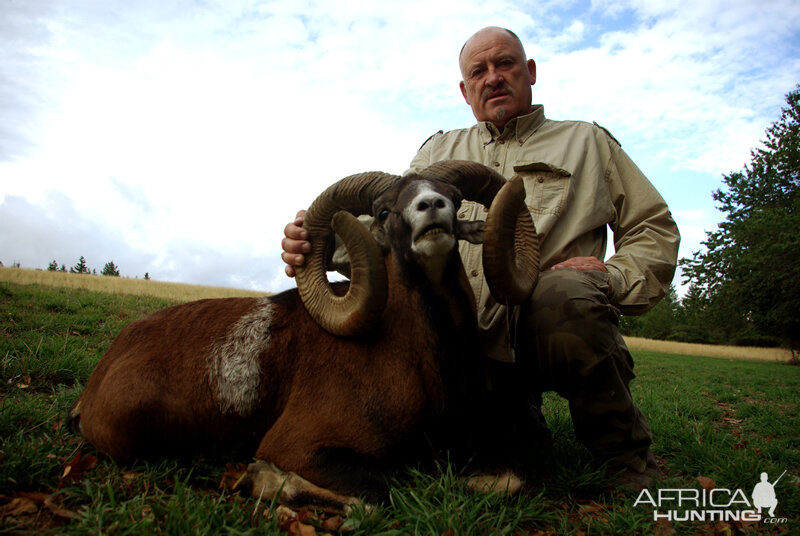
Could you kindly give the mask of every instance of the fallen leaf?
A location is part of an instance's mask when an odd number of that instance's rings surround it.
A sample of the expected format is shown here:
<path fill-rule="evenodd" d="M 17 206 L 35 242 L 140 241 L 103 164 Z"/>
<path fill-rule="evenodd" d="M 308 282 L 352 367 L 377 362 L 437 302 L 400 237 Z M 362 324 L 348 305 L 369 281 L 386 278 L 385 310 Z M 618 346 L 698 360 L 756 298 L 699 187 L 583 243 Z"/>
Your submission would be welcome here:
<path fill-rule="evenodd" d="M 155 515 L 151 507 L 145 507 L 142 509 L 141 516 L 142 520 L 149 522 L 154 522 L 155 520 Z"/>
<path fill-rule="evenodd" d="M 123 472 L 122 475 L 123 480 L 128 481 L 134 480 L 138 478 L 143 475 L 143 473 L 131 472 Z"/>
<path fill-rule="evenodd" d="M 222 475 L 218 489 L 233 489 L 235 484 L 246 471 L 246 465 L 241 463 L 236 465 L 227 462 L 226 466 L 226 470 Z"/>
<path fill-rule="evenodd" d="M 19 496 L 29 499 L 38 504 L 43 504 L 49 495 L 49 493 L 43 492 L 19 492 Z"/>
<path fill-rule="evenodd" d="M 335 515 L 331 517 L 324 520 L 321 526 L 322 529 L 328 531 L 338 531 L 344 522 L 344 520 L 340 515 Z"/>
<path fill-rule="evenodd" d="M 677 533 L 672 524 L 672 522 L 666 519 L 659 519 L 656 524 L 654 532 L 655 536 L 675 536 Z"/>
<path fill-rule="evenodd" d="M 306 524 L 319 525 L 320 519 L 316 512 L 311 509 L 307 507 L 303 507 L 297 514 L 297 521 Z"/>
<path fill-rule="evenodd" d="M 0 507 L 0 518 L 11 517 L 36 513 L 39 508 L 33 500 L 25 497 L 16 497 L 7 504 Z"/>
<path fill-rule="evenodd" d="M 731 536 L 735 533 L 735 529 L 728 523 L 723 521 L 717 521 L 714 525 L 714 534 L 720 536 Z"/>
<path fill-rule="evenodd" d="M 290 534 L 298 536 L 316 536 L 317 534 L 316 529 L 312 525 L 308 525 L 295 520 L 290 523 L 285 531 Z"/>
<path fill-rule="evenodd" d="M 607 508 L 603 505 L 593 501 L 586 504 L 578 504 L 579 511 L 582 513 L 587 514 L 597 513 L 606 509 Z"/>
<path fill-rule="evenodd" d="M 90 454 L 84 457 L 82 457 L 80 450 L 73 459 L 67 463 L 63 471 L 60 483 L 58 487 L 61 488 L 72 483 L 74 483 L 82 481 L 84 473 L 94 468 L 97 462 L 96 456 Z"/>
<path fill-rule="evenodd" d="M 17 388 L 22 389 L 26 389 L 31 387 L 32 381 L 31 377 L 30 375 L 26 375 L 21 377 L 16 385 Z"/>
<path fill-rule="evenodd" d="M 710 478 L 704 476 L 700 476 L 696 479 L 703 489 L 707 491 L 712 491 L 715 487 L 715 482 Z"/>
<path fill-rule="evenodd" d="M 277 518 L 280 526 L 287 525 L 292 521 L 297 520 L 297 513 L 293 510 L 283 505 L 278 505 L 275 510 L 274 514 Z M 267 510 L 263 513 L 268 519 L 272 518 L 273 513 L 271 510 Z"/>
<path fill-rule="evenodd" d="M 57 503 L 53 495 L 49 495 L 44 501 L 44 505 L 57 517 L 64 519 L 73 519 L 79 515 L 75 512 L 63 507 L 62 505 Z"/>

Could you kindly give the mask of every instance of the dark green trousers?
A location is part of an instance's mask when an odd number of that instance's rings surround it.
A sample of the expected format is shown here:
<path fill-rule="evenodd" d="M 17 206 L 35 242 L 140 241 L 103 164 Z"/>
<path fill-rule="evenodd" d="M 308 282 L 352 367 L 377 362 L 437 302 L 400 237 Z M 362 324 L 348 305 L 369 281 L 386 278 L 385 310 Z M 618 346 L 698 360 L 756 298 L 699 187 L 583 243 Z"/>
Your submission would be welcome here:
<path fill-rule="evenodd" d="M 532 393 L 555 391 L 568 401 L 577 438 L 601 461 L 628 467 L 639 472 L 644 471 L 648 452 L 652 439 L 650 428 L 645 417 L 632 401 L 629 383 L 635 376 L 632 357 L 618 329 L 618 310 L 607 301 L 608 275 L 602 272 L 584 272 L 566 269 L 543 272 L 531 299 L 516 310 L 516 320 L 513 335 L 517 365 Z"/>

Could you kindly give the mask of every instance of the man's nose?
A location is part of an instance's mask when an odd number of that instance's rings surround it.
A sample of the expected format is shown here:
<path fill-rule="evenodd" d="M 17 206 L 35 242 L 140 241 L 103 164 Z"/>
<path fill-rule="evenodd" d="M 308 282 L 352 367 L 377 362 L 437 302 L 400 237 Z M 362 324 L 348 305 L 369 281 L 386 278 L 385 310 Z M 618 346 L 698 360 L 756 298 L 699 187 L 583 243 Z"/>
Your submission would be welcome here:
<path fill-rule="evenodd" d="M 503 76 L 496 70 L 490 67 L 486 81 L 486 84 L 491 87 L 495 87 L 504 83 Z"/>

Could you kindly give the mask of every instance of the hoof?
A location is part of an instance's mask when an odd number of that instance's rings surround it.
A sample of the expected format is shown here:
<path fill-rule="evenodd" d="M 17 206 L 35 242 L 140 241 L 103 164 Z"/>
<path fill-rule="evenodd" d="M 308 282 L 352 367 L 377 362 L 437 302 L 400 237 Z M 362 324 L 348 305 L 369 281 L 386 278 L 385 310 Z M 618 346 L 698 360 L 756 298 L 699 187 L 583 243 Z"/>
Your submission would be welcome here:
<path fill-rule="evenodd" d="M 357 498 L 338 494 L 327 489 L 317 486 L 294 473 L 283 471 L 273 464 L 265 461 L 257 461 L 250 464 L 245 472 L 233 486 L 234 491 L 238 491 L 256 498 L 269 501 L 276 497 L 278 503 L 293 509 L 308 507 L 321 511 L 338 514 L 349 515 L 355 505 L 361 505 L 370 508 Z"/>
<path fill-rule="evenodd" d="M 509 470 L 499 475 L 490 475 L 488 474 L 474 475 L 465 479 L 465 484 L 468 489 L 483 493 L 487 493 L 495 491 L 511 496 L 515 495 L 521 491 L 525 484 L 524 480 L 514 473 Z"/>

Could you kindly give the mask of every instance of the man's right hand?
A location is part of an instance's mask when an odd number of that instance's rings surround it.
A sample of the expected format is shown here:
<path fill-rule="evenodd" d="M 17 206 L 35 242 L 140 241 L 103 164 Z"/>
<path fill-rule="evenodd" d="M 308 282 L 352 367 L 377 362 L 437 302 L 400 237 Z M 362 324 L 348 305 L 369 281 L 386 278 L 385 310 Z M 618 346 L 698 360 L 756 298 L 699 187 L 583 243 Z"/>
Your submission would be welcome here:
<path fill-rule="evenodd" d="M 303 265 L 305 261 L 305 254 L 309 253 L 311 249 L 310 243 L 307 241 L 308 235 L 307 231 L 302 227 L 306 210 L 299 210 L 294 221 L 286 225 L 284 232 L 285 236 L 281 243 L 283 251 L 281 255 L 282 260 L 286 263 L 285 272 L 289 277 L 295 277 L 295 267 Z"/>

